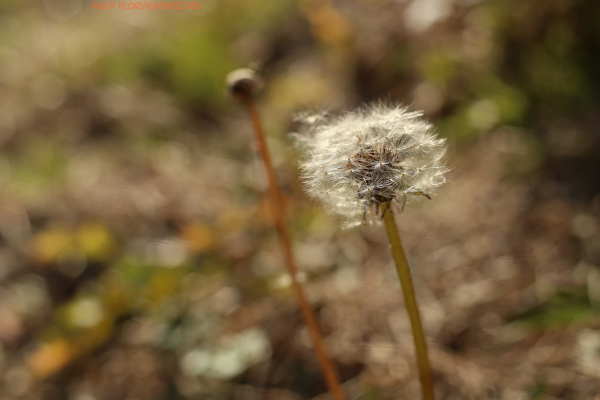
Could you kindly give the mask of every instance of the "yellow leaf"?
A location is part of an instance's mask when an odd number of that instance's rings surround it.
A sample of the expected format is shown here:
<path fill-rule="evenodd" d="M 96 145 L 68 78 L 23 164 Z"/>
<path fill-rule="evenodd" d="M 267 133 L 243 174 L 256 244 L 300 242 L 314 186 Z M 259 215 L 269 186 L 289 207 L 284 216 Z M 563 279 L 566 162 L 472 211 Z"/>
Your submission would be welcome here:
<path fill-rule="evenodd" d="M 72 238 L 69 232 L 65 229 L 61 227 L 54 227 L 38 233 L 31 239 L 30 246 L 30 256 L 36 261 L 43 263 L 48 263 L 55 262 L 58 258 L 59 254 L 66 248 L 71 245 Z"/>
<path fill-rule="evenodd" d="M 63 339 L 58 339 L 51 342 L 42 344 L 39 348 L 28 357 L 27 364 L 34 377 L 40 380 L 60 370 L 72 360 L 74 353 L 69 343 Z"/>
<path fill-rule="evenodd" d="M 181 232 L 181 238 L 186 241 L 190 251 L 197 253 L 208 250 L 214 246 L 215 242 L 213 232 L 209 226 L 195 223 L 184 226 Z"/>
<path fill-rule="evenodd" d="M 88 222 L 79 227 L 75 234 L 75 238 L 78 246 L 86 255 L 90 259 L 97 261 L 101 261 L 106 259 L 110 256 L 115 244 L 113 237 L 105 226 L 101 224 L 92 222 Z"/>

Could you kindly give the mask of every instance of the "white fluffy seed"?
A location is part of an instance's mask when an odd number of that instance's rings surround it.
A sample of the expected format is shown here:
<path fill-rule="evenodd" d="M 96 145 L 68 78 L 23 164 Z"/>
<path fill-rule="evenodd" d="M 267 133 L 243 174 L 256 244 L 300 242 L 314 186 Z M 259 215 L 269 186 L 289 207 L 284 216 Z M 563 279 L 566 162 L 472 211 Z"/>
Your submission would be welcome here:
<path fill-rule="evenodd" d="M 346 228 L 360 224 L 371 205 L 397 201 L 401 204 L 413 197 L 422 196 L 429 197 L 433 189 L 446 181 L 443 175 L 447 170 L 442 161 L 446 150 L 445 139 L 436 138 L 432 125 L 423 119 L 421 112 L 381 104 L 377 104 L 337 117 L 331 117 L 325 114 L 306 114 L 295 119 L 303 123 L 301 133 L 295 136 L 305 155 L 301 165 L 304 179 L 308 193 L 322 202 L 328 211 L 344 217 Z"/>

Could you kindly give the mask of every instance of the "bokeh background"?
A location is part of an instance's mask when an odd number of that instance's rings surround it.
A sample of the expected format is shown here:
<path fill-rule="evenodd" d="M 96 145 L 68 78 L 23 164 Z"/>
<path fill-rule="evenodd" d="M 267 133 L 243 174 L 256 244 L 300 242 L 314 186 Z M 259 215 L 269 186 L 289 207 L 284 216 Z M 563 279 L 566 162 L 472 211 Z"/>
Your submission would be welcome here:
<path fill-rule="evenodd" d="M 439 399 L 498 399 L 507 400 L 600 399 L 600 3 L 596 0 L 279 0 L 204 0 L 201 10 L 99 10 L 88 0 L 1 0 L 0 19 L 0 398 L 8 400 L 327 399 L 326 389 L 285 270 L 270 213 L 264 173 L 245 111 L 227 98 L 223 80 L 231 69 L 253 66 L 268 83 L 259 103 L 285 197 L 299 269 L 350 399 L 418 399 L 419 389 L 409 325 L 383 229 L 375 225 L 347 231 L 305 196 L 298 176 L 297 155 L 287 133 L 293 131 L 292 114 L 306 109 L 338 112 L 380 99 L 423 110 L 449 144 L 450 181 L 432 198 L 409 206 L 397 219 L 413 271 L 431 354 Z"/>

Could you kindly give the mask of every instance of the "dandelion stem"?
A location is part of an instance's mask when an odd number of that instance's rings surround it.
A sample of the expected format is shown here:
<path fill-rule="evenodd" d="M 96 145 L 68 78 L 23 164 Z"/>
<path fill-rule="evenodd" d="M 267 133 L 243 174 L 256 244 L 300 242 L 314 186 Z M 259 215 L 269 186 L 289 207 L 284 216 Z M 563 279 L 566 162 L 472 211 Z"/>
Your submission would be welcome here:
<path fill-rule="evenodd" d="M 386 203 L 382 205 L 382 212 L 388 237 L 391 247 L 393 257 L 402 288 L 404 300 L 411 324 L 416 352 L 417 361 L 420 379 L 422 387 L 423 400 L 434 400 L 434 391 L 432 374 L 428 358 L 427 347 L 417 304 L 411 276 L 406 257 L 397 228 L 393 213 L 390 208 L 390 203 Z"/>
<path fill-rule="evenodd" d="M 283 201 L 274 170 L 262 127 L 261 120 L 253 100 L 248 95 L 241 100 L 250 114 L 261 153 L 267 173 L 274 217 L 283 249 L 285 260 L 297 298 L 320 364 L 330 391 L 334 400 L 346 400 L 340 386 L 340 380 L 331 360 L 328 355 L 315 318 L 302 287 L 297 278 L 297 268 L 294 262 L 289 233 L 287 227 L 283 206 Z"/>

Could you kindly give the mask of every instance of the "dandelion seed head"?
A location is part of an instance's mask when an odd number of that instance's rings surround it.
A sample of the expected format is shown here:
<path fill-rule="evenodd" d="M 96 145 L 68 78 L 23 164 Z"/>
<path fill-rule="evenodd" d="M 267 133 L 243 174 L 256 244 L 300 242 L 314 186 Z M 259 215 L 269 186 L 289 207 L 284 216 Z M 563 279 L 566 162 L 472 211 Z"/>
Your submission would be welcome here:
<path fill-rule="evenodd" d="M 421 112 L 380 104 L 376 104 L 336 117 L 325 114 L 304 114 L 296 118 L 302 125 L 302 131 L 295 136 L 306 157 L 301 164 L 302 176 L 309 194 L 323 203 L 327 210 L 344 218 L 346 227 L 359 225 L 372 205 L 387 203 L 397 200 L 403 202 L 420 196 L 428 198 L 435 188 L 445 182 L 444 174 L 448 171 L 442 162 L 446 150 L 445 139 L 438 139 L 433 130 L 433 126 L 424 120 Z"/>

